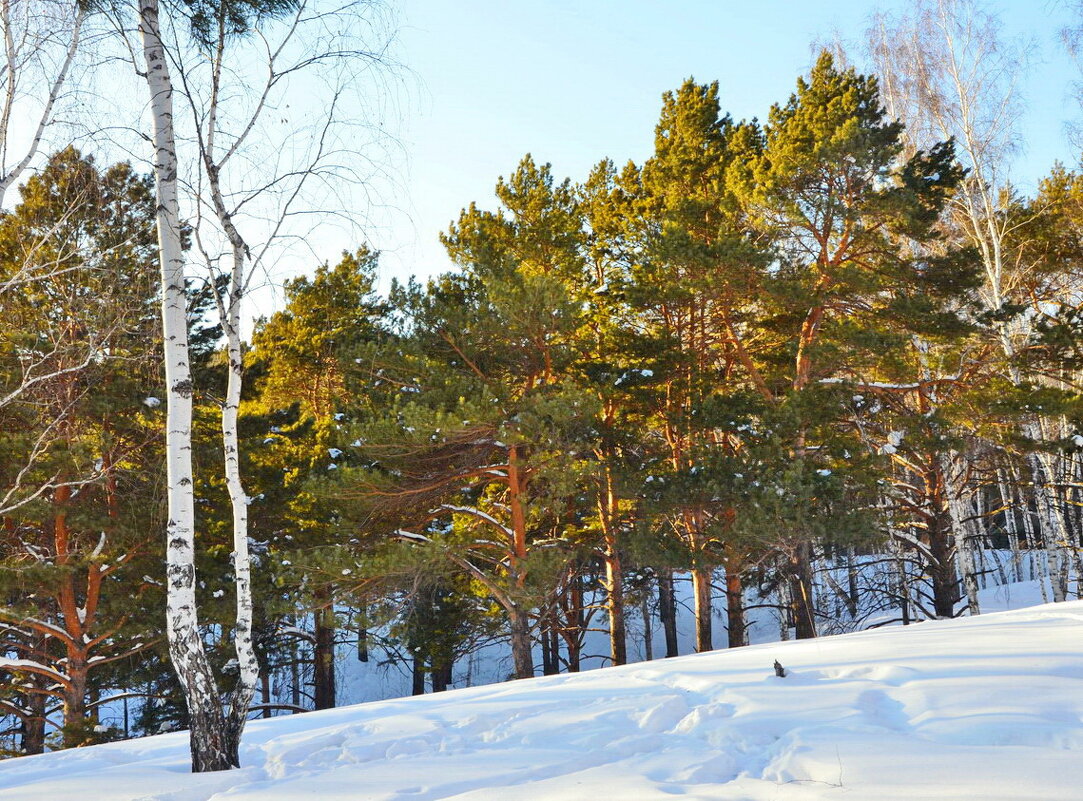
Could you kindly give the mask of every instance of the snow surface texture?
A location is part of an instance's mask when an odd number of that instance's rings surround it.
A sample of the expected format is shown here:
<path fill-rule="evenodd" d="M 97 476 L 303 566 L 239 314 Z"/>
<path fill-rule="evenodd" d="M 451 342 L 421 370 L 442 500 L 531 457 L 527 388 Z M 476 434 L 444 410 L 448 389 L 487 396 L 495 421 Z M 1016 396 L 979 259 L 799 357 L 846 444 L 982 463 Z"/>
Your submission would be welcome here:
<path fill-rule="evenodd" d="M 939 621 L 800 642 L 767 644 L 571 675 L 555 676 L 253 722 L 244 737 L 241 771 L 189 775 L 186 732 L 0 762 L 0 798 L 7 800 L 226 801 L 458 799 L 462 801 L 712 799 L 795 801 L 838 798 L 901 801 L 936 799 L 999 801 L 1078 799 L 1083 797 L 1083 600 L 953 621 Z M 779 679 L 772 667 L 777 658 L 789 674 Z"/>

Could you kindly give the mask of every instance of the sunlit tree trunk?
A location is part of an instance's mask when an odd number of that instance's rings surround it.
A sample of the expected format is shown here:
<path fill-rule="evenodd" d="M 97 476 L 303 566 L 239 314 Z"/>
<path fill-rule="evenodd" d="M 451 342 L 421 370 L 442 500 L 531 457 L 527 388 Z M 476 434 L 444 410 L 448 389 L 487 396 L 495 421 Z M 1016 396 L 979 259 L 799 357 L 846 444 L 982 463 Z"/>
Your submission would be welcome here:
<path fill-rule="evenodd" d="M 173 122 L 172 84 L 161 36 L 158 0 L 140 0 L 139 19 L 152 117 L 155 180 L 158 202 L 157 223 L 161 270 L 162 315 L 167 406 L 166 442 L 168 518 L 166 532 L 167 612 L 166 628 L 171 659 L 181 683 L 189 713 L 192 768 L 195 772 L 222 770 L 237 766 L 229 748 L 226 723 L 218 697 L 218 690 L 199 633 L 195 592 L 194 531 L 195 524 L 192 459 L 192 381 L 190 371 L 186 313 L 185 278 L 177 188 L 178 170 Z"/>

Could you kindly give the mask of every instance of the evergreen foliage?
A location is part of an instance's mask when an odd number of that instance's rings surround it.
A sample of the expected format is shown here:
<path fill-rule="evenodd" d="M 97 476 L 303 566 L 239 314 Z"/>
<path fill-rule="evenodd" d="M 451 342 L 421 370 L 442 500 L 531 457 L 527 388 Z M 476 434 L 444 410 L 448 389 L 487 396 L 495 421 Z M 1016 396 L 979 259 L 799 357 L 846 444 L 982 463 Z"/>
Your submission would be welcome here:
<path fill-rule="evenodd" d="M 344 643 L 412 672 L 414 692 L 445 689 L 458 681 L 457 665 L 484 643 L 510 641 L 512 678 L 580 668 L 587 630 L 606 630 L 613 665 L 629 661 L 630 619 L 641 629 L 662 623 L 670 656 L 677 653 L 674 580 L 692 580 L 698 651 L 716 647 L 748 644 L 749 607 L 769 608 L 783 638 L 859 628 L 872 613 L 906 622 L 973 611 L 991 547 L 1010 548 L 1017 579 L 1027 554 L 1042 556 L 1055 597 L 1067 597 L 1072 570 L 1079 580 L 1081 437 L 1079 272 L 1083 179 L 1055 167 L 1032 199 L 1007 193 L 1002 208 L 1010 258 L 1018 266 L 1010 299 L 989 306 L 981 253 L 960 232 L 957 202 L 969 180 L 950 140 L 917 149 L 884 110 L 876 78 L 840 68 L 826 52 L 764 121 L 737 121 L 724 112 L 718 84 L 689 79 L 663 97 L 652 153 L 641 164 L 602 160 L 577 184 L 529 155 L 496 184 L 496 208 L 466 207 L 441 237 L 456 269 L 376 294 L 379 254 L 363 247 L 286 284 L 283 309 L 257 323 L 243 362 L 250 379 L 240 406 L 242 469 L 248 494 L 256 641 L 263 680 L 258 714 L 333 706 Z M 105 169 L 69 148 L 25 184 L 20 205 L 0 218 L 0 284 L 31 261 L 47 276 L 20 293 L 0 293 L 0 414 L 0 497 L 6 497 L 0 544 L 0 637 L 0 703 L 23 749 L 78 745 L 118 735 L 96 718 L 94 699 L 120 689 L 140 695 L 128 734 L 188 724 L 184 702 L 148 621 L 161 614 L 160 557 L 154 538 L 162 513 L 154 293 L 154 204 L 149 184 L 124 164 Z M 226 286 L 189 287 L 202 637 L 215 670 L 230 674 L 234 542 L 216 423 L 223 397 L 221 330 L 205 320 Z M 292 3 L 187 3 L 199 35 L 230 38 Z M 82 681 L 56 693 L 45 684 L 81 671 Z"/>

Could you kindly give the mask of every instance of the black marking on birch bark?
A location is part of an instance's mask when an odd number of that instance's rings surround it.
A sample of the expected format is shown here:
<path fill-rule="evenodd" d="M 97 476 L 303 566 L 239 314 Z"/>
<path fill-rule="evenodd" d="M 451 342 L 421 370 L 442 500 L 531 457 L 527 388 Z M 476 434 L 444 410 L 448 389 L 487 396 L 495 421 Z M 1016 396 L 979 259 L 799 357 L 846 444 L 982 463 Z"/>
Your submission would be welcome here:
<path fill-rule="evenodd" d="M 172 387 L 172 391 L 185 398 L 191 398 L 193 391 L 193 383 L 188 379 L 176 382 Z"/>

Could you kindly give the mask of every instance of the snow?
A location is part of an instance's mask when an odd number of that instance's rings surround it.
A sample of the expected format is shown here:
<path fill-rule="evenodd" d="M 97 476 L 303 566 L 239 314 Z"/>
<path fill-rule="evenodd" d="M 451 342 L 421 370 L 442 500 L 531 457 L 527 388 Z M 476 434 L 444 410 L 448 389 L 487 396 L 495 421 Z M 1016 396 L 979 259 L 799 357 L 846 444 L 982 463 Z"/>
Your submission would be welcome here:
<path fill-rule="evenodd" d="M 891 431 L 887 437 L 887 441 L 880 449 L 880 454 L 890 455 L 896 453 L 904 438 L 906 432 L 898 431 Z"/>
<path fill-rule="evenodd" d="M 162 401 L 158 398 L 153 396 L 149 396 L 143 399 L 143 404 L 152 409 L 160 406 Z"/>
<path fill-rule="evenodd" d="M 935 621 L 801 642 L 773 643 L 569 675 L 547 677 L 253 722 L 245 735 L 240 771 L 189 775 L 186 732 L 0 762 L 0 797 L 14 801 L 49 801 L 60 798 L 178 801 L 283 801 L 295 799 L 421 799 L 574 801 L 578 799 L 746 799 L 750 801 L 847 798 L 889 801 L 976 798 L 991 801 L 1078 799 L 1083 771 L 1083 604 L 1078 601 L 950 621 Z M 777 678 L 772 665 L 777 658 L 789 675 Z M 1010 603 L 1002 588 L 995 603 Z"/>

